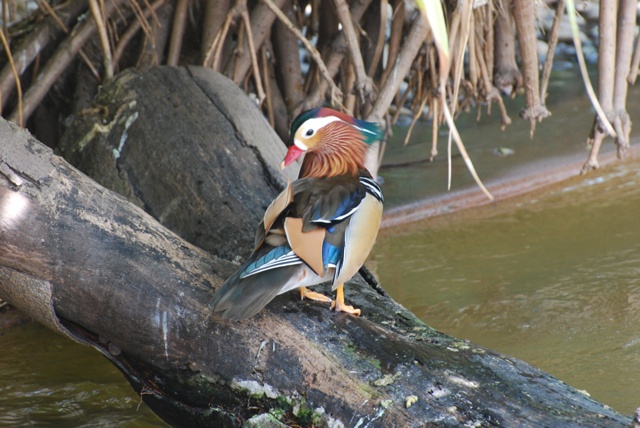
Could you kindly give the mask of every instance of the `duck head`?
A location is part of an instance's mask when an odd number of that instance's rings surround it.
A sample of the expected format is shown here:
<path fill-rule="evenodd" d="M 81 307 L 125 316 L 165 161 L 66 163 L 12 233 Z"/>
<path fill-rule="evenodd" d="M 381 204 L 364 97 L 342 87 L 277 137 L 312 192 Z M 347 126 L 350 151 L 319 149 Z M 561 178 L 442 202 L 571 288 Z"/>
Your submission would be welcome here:
<path fill-rule="evenodd" d="M 301 170 L 300 177 L 327 177 L 346 174 L 357 175 L 360 170 L 365 169 L 364 162 L 367 148 L 373 143 L 382 139 L 382 131 L 378 124 L 357 119 L 343 113 L 327 108 L 316 108 L 302 113 L 292 122 L 290 134 L 289 148 L 280 168 L 288 166 L 302 155 L 306 153 Z"/>

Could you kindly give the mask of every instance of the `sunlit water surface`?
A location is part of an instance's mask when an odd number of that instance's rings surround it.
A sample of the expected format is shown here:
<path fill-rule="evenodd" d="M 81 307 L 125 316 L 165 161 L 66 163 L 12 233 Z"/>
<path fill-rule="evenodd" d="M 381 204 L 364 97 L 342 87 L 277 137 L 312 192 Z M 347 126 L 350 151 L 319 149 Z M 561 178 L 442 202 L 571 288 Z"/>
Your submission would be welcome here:
<path fill-rule="evenodd" d="M 631 414 L 640 404 L 640 250 L 640 160 L 615 165 L 584 178 L 577 178 L 514 200 L 434 218 L 414 224 L 383 230 L 378 240 L 370 264 L 387 291 L 429 325 L 452 336 L 470 341 L 524 360 L 552 374 L 624 414 Z"/>

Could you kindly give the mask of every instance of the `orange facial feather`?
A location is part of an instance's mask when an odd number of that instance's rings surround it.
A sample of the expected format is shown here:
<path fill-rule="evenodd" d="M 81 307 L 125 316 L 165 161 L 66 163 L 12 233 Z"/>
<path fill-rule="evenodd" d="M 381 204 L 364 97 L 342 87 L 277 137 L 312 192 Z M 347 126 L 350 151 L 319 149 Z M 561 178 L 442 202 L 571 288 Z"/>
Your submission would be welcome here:
<path fill-rule="evenodd" d="M 368 146 L 363 140 L 361 133 L 355 128 L 341 121 L 337 121 L 327 124 L 321 131 L 322 135 L 318 136 L 317 144 L 306 153 L 301 170 L 300 177 L 328 177 L 347 174 L 356 176 L 364 167 L 365 154 Z"/>

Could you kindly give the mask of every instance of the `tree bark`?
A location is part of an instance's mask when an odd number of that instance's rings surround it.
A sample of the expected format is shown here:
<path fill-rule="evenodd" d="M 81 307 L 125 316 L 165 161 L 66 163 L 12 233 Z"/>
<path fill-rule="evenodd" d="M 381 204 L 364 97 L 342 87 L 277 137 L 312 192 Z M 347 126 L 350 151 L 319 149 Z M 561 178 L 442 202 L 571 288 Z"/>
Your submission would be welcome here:
<path fill-rule="evenodd" d="M 371 277 L 357 278 L 347 285 L 350 301 L 363 309 L 363 317 L 332 313 L 324 304 L 298 301 L 292 293 L 278 297 L 254 318 L 236 323 L 217 318 L 208 305 L 215 290 L 236 266 L 204 251 L 175 235 L 135 205 L 91 180 L 20 129 L 2 119 L 0 129 L 0 151 L 0 296 L 55 330 L 97 349 L 122 371 L 137 392 L 163 419 L 176 426 L 239 426 L 252 415 L 278 411 L 290 426 L 454 426 L 477 424 L 496 426 L 528 425 L 574 427 L 629 426 L 631 421 L 547 374 L 524 363 L 434 331 L 387 296 Z M 103 128 L 88 127 L 86 138 L 77 141 L 78 152 L 110 144 L 112 159 L 93 173 L 112 175 L 107 169 L 122 172 L 121 179 L 130 183 L 135 200 L 143 200 L 148 192 L 175 182 L 172 191 L 201 197 L 189 187 L 216 186 L 215 180 L 202 174 L 194 159 L 213 149 L 211 169 L 232 177 L 207 194 L 206 205 L 220 211 L 216 229 L 202 231 L 214 234 L 229 226 L 235 234 L 252 234 L 244 225 L 234 227 L 231 217 L 252 217 L 263 211 L 262 195 L 274 189 L 252 188 L 253 198 L 228 213 L 223 208 L 229 192 L 256 185 L 255 179 L 279 183 L 273 158 L 285 153 L 284 147 L 270 144 L 277 139 L 242 92 L 231 82 L 205 69 L 158 68 L 142 76 L 124 75 L 111 82 L 99 102 L 105 104 L 110 93 L 109 111 L 120 103 L 119 118 L 94 118 Z M 166 87 L 157 97 L 175 90 L 177 82 L 194 81 L 181 92 L 193 105 L 187 124 L 175 96 L 160 104 L 144 87 L 146 79 Z M 230 256 L 237 243 L 221 242 L 219 253 Z M 183 203 L 196 220 L 200 214 L 185 199 Z M 190 225 L 176 224 L 176 232 L 184 235 Z M 158 156 L 172 145 L 180 149 Z M 135 171 L 134 162 L 141 162 L 140 176 Z M 217 131 L 201 124 L 210 121 Z M 237 256 L 247 249 L 235 248 Z M 141 84 L 140 93 L 131 89 Z"/>
<path fill-rule="evenodd" d="M 263 211 L 286 183 L 274 169 L 284 157 L 285 145 L 270 129 L 269 125 L 246 97 L 237 102 L 239 88 L 228 86 L 229 81 L 220 74 L 210 73 L 201 67 L 179 68 L 158 67 L 142 74 L 130 69 L 122 73 L 117 80 L 104 86 L 94 101 L 95 107 L 75 117 L 74 125 L 64 135 L 59 148 L 66 159 L 105 186 L 123 195 L 190 242 L 214 254 L 231 260 L 239 254 L 246 256 L 253 246 L 252 229 L 260 222 Z M 261 140 L 266 163 L 255 157 L 256 148 L 250 142 Z M 290 180 L 297 176 L 297 170 L 286 171 Z M 228 118 L 245 118 L 232 123 Z M 244 181 L 238 181 L 238 176 L 245 176 Z M 232 151 L 235 157 L 230 157 L 227 151 Z"/>

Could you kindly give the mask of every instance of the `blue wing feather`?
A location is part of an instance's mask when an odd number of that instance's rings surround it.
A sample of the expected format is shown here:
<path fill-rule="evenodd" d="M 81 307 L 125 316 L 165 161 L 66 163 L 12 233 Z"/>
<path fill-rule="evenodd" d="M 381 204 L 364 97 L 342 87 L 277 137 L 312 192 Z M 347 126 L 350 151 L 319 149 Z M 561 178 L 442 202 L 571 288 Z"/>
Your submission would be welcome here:
<path fill-rule="evenodd" d="M 325 241 L 323 244 L 322 252 L 323 262 L 325 268 L 337 265 L 340 260 L 341 262 L 343 255 L 343 248 L 333 245 Z"/>
<path fill-rule="evenodd" d="M 365 187 L 359 186 L 352 192 L 345 192 L 340 196 L 340 200 L 336 203 L 331 200 L 320 200 L 313 209 L 313 213 L 310 220 L 314 223 L 321 224 L 330 224 L 342 221 L 347 218 L 355 212 L 366 195 Z M 335 204 L 335 208 L 331 206 Z"/>

